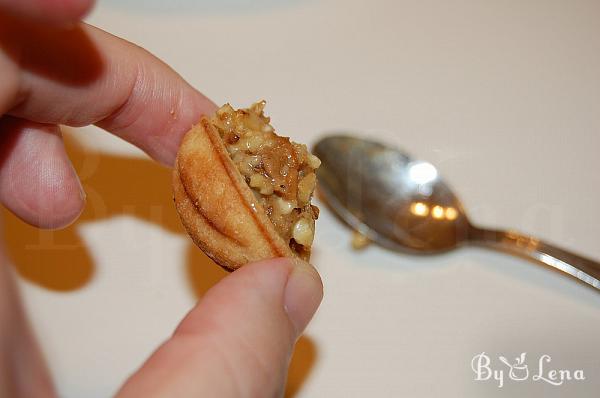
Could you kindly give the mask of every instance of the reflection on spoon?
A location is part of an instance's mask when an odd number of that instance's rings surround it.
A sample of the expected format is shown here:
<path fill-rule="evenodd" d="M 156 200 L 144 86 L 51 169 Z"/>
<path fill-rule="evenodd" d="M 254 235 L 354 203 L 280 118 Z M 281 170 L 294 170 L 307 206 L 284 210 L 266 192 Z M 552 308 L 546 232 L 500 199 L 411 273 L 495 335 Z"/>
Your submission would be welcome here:
<path fill-rule="evenodd" d="M 416 161 L 397 149 L 372 141 L 342 135 L 323 138 L 315 146 L 313 151 L 323 162 L 318 171 L 319 190 L 334 212 L 358 232 L 370 240 L 390 249 L 417 254 L 433 254 L 445 252 L 467 244 L 476 245 L 507 252 L 541 262 L 600 289 L 600 264 L 534 238 L 516 232 L 484 229 L 474 226 L 468 219 L 458 199 L 441 178 L 436 168 L 428 162 Z"/>

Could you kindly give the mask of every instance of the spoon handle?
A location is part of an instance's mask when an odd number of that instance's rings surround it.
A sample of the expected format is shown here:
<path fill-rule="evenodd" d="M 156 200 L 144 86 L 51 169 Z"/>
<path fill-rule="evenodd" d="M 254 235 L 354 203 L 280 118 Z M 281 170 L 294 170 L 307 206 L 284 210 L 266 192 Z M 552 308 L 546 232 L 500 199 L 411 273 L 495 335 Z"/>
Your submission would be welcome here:
<path fill-rule="evenodd" d="M 489 230 L 476 227 L 471 227 L 469 231 L 469 242 L 474 245 L 486 247 L 525 257 L 542 263 L 561 271 L 586 283 L 597 289 L 600 289 L 600 263 L 583 257 L 539 240 L 533 237 L 524 235 L 513 231 Z"/>

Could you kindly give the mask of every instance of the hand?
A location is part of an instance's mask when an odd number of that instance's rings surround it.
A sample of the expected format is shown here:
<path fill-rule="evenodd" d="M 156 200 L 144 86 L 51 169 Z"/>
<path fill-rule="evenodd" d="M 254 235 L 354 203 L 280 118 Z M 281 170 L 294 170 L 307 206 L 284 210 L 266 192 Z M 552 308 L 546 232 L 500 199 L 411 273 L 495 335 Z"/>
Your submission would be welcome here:
<path fill-rule="evenodd" d="M 139 47 L 78 21 L 91 6 L 91 0 L 0 0 L 0 201 L 24 221 L 45 228 L 63 227 L 76 219 L 84 205 L 85 195 L 63 147 L 59 124 L 74 126 L 95 124 L 138 146 L 159 162 L 171 166 L 182 135 L 202 116 L 217 109 L 213 103 L 189 85 L 169 67 Z M 322 284 L 317 272 L 308 264 L 287 259 L 275 259 L 245 266 L 215 285 L 181 323 L 175 332 L 126 383 L 118 394 L 123 397 L 170 396 L 276 396 L 281 394 L 293 346 L 322 300 Z M 21 309 L 12 274 L 0 249 L 0 397 L 54 397 L 54 389 Z"/>

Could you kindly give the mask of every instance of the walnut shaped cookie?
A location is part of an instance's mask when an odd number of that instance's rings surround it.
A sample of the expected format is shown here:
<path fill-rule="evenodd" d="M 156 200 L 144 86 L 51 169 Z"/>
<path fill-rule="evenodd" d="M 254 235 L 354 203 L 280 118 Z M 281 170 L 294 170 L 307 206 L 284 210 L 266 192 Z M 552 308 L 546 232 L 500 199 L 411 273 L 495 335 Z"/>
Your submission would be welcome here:
<path fill-rule="evenodd" d="M 234 110 L 228 103 L 222 107 L 211 117 L 205 117 L 185 135 L 177 156 L 173 177 L 174 201 L 181 220 L 192 240 L 210 257 L 217 263 L 228 270 L 235 270 L 246 263 L 274 257 L 298 257 L 304 260 L 309 260 L 319 208 L 310 204 L 316 183 L 315 171 L 320 165 L 319 159 L 309 153 L 305 145 L 291 142 L 289 138 L 276 135 L 268 117 L 264 115 L 265 101 L 254 103 L 250 108 Z"/>

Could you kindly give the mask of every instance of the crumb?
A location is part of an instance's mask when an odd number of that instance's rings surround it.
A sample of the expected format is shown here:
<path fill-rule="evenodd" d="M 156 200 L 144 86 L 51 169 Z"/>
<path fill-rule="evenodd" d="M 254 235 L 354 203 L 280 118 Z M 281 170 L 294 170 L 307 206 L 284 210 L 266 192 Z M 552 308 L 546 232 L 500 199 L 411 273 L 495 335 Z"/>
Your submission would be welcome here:
<path fill-rule="evenodd" d="M 367 247 L 371 242 L 369 238 L 358 231 L 354 231 L 352 235 L 351 245 L 354 250 L 361 250 Z"/>

